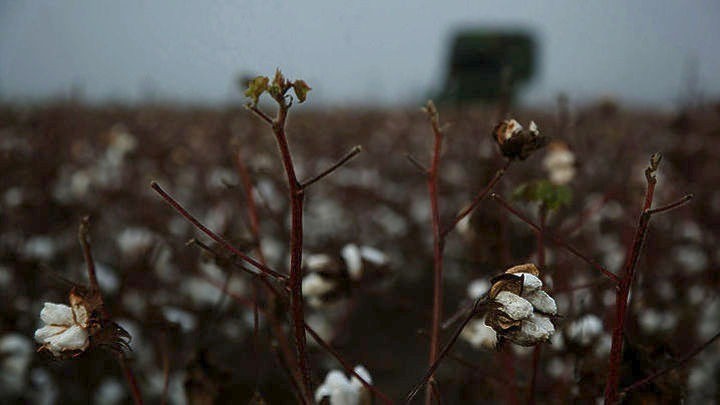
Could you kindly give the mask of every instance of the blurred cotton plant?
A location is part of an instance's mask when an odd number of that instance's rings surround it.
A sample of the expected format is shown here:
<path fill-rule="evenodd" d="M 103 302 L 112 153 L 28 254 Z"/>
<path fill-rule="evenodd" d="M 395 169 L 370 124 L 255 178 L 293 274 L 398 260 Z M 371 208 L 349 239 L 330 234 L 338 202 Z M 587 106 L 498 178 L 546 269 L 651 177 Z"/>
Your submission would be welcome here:
<path fill-rule="evenodd" d="M 344 246 L 338 255 L 320 254 L 308 254 L 304 256 L 304 267 L 305 275 L 302 281 L 302 292 L 309 305 L 314 308 L 320 308 L 350 296 L 351 290 L 354 286 L 371 277 L 382 277 L 387 274 L 389 261 L 386 254 L 380 250 L 369 246 L 361 246 L 351 243 Z"/>
<path fill-rule="evenodd" d="M 553 141 L 548 145 L 546 154 L 543 160 L 543 168 L 547 171 L 550 182 L 557 185 L 565 185 L 572 181 L 576 174 L 575 163 L 575 156 L 568 146 L 568 145 L 560 141 Z"/>

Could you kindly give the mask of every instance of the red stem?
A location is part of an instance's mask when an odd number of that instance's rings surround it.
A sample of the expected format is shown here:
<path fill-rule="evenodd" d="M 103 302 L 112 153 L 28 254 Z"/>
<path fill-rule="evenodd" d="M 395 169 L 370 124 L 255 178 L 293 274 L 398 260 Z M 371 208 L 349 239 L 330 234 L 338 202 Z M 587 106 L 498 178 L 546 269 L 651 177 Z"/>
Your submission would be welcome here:
<path fill-rule="evenodd" d="M 651 215 L 650 210 L 652 203 L 657 180 L 654 174 L 657 168 L 658 159 L 654 164 L 651 158 L 651 166 L 646 171 L 647 187 L 641 213 L 633 240 L 628 248 L 620 282 L 617 288 L 616 299 L 615 324 L 613 329 L 612 340 L 605 391 L 605 404 L 614 404 L 618 402 L 618 389 L 622 359 L 623 334 L 628 304 L 628 297 L 634 277 L 635 271 L 641 250 L 646 236 Z"/>
<path fill-rule="evenodd" d="M 134 404 L 137 405 L 142 405 L 143 403 L 142 397 L 138 386 L 137 381 L 133 372 L 125 360 L 124 356 L 120 355 L 117 358 L 129 387 L 132 395 Z"/>
<path fill-rule="evenodd" d="M 433 303 L 432 320 L 430 336 L 429 363 L 430 368 L 436 362 L 438 355 L 440 329 L 443 311 L 443 287 L 442 280 L 443 266 L 442 259 L 444 247 L 444 236 L 441 232 L 438 197 L 438 174 L 443 135 L 438 122 L 438 115 L 433 104 L 429 102 L 427 108 L 433 131 L 434 137 L 433 156 L 428 174 L 427 183 L 431 207 L 431 214 L 433 241 Z M 434 396 L 432 387 L 434 379 L 434 373 L 430 373 L 429 383 L 426 387 L 425 405 L 430 405 Z"/>
<path fill-rule="evenodd" d="M 547 210 L 544 204 L 541 204 L 538 209 L 539 224 L 540 230 L 536 235 L 537 239 L 537 264 L 541 271 L 544 271 L 545 267 L 545 252 L 543 232 L 544 231 L 547 217 Z M 535 393 L 537 382 L 537 376 L 542 347 L 541 345 L 536 345 L 533 350 L 532 367 L 532 372 L 528 392 L 528 398 L 527 403 L 530 405 L 535 404 Z"/>
<path fill-rule="evenodd" d="M 290 294 L 290 305 L 297 355 L 297 364 L 302 377 L 305 398 L 311 403 L 312 384 L 311 375 L 306 349 L 306 343 L 304 305 L 301 286 L 302 280 L 303 215 L 304 190 L 297 178 L 285 130 L 286 117 L 289 106 L 283 98 L 279 97 L 276 101 L 279 105 L 278 115 L 273 123 L 273 130 L 281 156 L 286 174 L 288 185 L 291 210 L 290 251 L 290 276 L 289 280 Z"/>

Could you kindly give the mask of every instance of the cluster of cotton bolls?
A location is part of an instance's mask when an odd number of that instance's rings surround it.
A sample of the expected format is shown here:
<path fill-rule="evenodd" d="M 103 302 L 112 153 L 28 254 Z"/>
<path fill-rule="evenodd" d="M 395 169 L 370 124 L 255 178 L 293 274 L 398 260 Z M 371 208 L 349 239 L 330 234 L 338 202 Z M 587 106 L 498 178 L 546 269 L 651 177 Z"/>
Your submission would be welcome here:
<path fill-rule="evenodd" d="M 509 268 L 503 275 L 494 278 L 488 296 L 494 307 L 487 315 L 486 324 L 493 328 L 500 337 L 522 346 L 532 346 L 549 340 L 555 330 L 551 317 L 557 314 L 557 306 L 554 299 L 542 290 L 543 282 L 539 279 L 540 273 L 536 266 L 532 264 L 524 264 Z"/>

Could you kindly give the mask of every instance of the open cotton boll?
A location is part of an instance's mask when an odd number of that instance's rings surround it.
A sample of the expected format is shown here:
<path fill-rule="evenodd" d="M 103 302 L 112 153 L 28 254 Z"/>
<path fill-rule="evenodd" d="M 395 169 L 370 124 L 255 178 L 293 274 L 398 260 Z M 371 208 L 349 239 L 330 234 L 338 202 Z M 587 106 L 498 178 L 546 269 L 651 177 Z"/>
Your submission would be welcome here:
<path fill-rule="evenodd" d="M 332 282 L 327 280 L 318 273 L 311 273 L 303 278 L 301 287 L 303 296 L 308 297 L 316 296 L 320 296 L 333 290 L 336 285 Z"/>
<path fill-rule="evenodd" d="M 355 244 L 349 244 L 344 246 L 341 252 L 341 255 L 345 262 L 346 263 L 348 272 L 353 280 L 359 280 L 362 276 L 363 269 L 362 258 L 360 250 Z"/>
<path fill-rule="evenodd" d="M 14 333 L 10 333 L 0 337 L 0 392 L 21 392 L 25 389 L 27 372 L 33 355 L 33 348 L 32 344 L 25 336 Z"/>
<path fill-rule="evenodd" d="M 303 256 L 304 261 L 307 268 L 312 271 L 316 271 L 324 268 L 332 264 L 333 260 L 329 255 L 325 254 L 309 254 Z"/>
<path fill-rule="evenodd" d="M 60 356 L 62 352 L 66 351 L 85 350 L 89 345 L 89 336 L 87 331 L 88 317 L 87 311 L 84 306 L 77 304 L 72 307 L 63 304 L 45 303 L 40 315 L 41 319 L 46 325 L 36 330 L 34 336 L 35 340 L 42 345 L 42 348 L 48 350 L 55 356 Z"/>
<path fill-rule="evenodd" d="M 555 331 L 554 326 L 548 317 L 536 314 L 532 314 L 529 318 L 523 321 L 521 325 L 520 330 L 513 333 L 512 338 L 513 342 L 522 346 L 532 346 L 540 342 L 549 340 L 551 336 Z"/>
<path fill-rule="evenodd" d="M 386 254 L 378 249 L 372 247 L 366 246 L 362 246 L 360 249 L 360 254 L 363 259 L 371 263 L 376 265 L 381 266 L 387 263 L 387 258 Z"/>
<path fill-rule="evenodd" d="M 514 273 L 519 276 L 523 276 L 523 292 L 529 292 L 537 290 L 542 287 L 542 282 L 539 278 L 532 274 L 528 273 L 520 272 L 522 273 Z"/>
<path fill-rule="evenodd" d="M 360 380 L 353 376 L 351 380 L 342 372 L 338 370 L 332 370 L 327 374 L 323 383 L 318 388 L 315 393 L 315 402 L 320 403 L 324 398 L 328 398 L 331 405 L 357 405 L 361 404 L 366 391 Z M 369 372 L 363 366 L 355 366 L 354 371 L 368 382 L 372 382 Z"/>
<path fill-rule="evenodd" d="M 485 324 L 485 318 L 481 319 L 475 319 L 468 323 L 459 336 L 475 348 L 482 348 L 488 350 L 493 350 L 496 348 L 498 339 L 496 331 Z"/>
<path fill-rule="evenodd" d="M 545 314 L 552 315 L 557 315 L 557 306 L 555 300 L 551 297 L 543 290 L 536 290 L 527 294 L 523 294 L 524 298 L 531 303 L 534 309 Z"/>
<path fill-rule="evenodd" d="M 501 305 L 500 310 L 509 316 L 512 320 L 522 320 L 533 314 L 533 305 L 525 299 L 517 295 L 507 291 L 500 291 L 495 298 L 495 301 Z"/>
<path fill-rule="evenodd" d="M 490 284 L 487 280 L 483 279 L 475 279 L 470 282 L 467 288 L 467 294 L 469 298 L 475 300 L 479 298 L 488 292 L 490 288 Z"/>
<path fill-rule="evenodd" d="M 588 314 L 571 323 L 568 329 L 568 337 L 572 340 L 582 345 L 588 345 L 599 336 L 603 331 L 603 325 L 601 320 L 596 316 L 592 314 Z"/>

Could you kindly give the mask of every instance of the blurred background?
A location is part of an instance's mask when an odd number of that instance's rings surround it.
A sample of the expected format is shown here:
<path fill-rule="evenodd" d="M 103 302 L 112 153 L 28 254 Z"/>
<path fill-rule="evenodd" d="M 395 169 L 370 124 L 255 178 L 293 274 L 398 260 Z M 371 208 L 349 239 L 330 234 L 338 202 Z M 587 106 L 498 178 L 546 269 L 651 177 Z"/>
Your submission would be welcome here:
<path fill-rule="evenodd" d="M 64 1 L 0 2 L 0 95 L 4 101 L 35 101 L 50 98 L 72 97 L 89 102 L 127 102 L 168 101 L 193 104 L 224 104 L 237 101 L 236 77 L 271 72 L 278 66 L 313 85 L 313 106 L 338 105 L 384 106 L 413 105 L 444 90 L 453 41 L 459 30 L 477 29 L 501 31 L 520 30 L 528 34 L 535 45 L 533 78 L 521 89 L 522 101 L 539 106 L 563 92 L 578 102 L 606 95 L 637 105 L 671 108 L 690 91 L 713 97 L 720 93 L 720 27 L 716 22 L 720 14 L 720 3 L 710 0 L 688 2 L 672 1 L 615 0 L 586 2 L 560 1 L 416 1 L 412 5 L 400 0 L 362 2 L 319 0 L 300 3 L 249 1 L 176 2 L 169 0 L 146 2 L 133 0 L 124 2 Z"/>
<path fill-rule="evenodd" d="M 129 361 L 147 403 L 246 403 L 257 395 L 270 404 L 294 403 L 292 382 L 276 353 L 277 331 L 263 315 L 255 336 L 252 304 L 256 283 L 245 274 L 233 273 L 230 257 L 214 257 L 186 244 L 191 237 L 211 242 L 171 210 L 148 186 L 155 180 L 212 229 L 249 254 L 261 252 L 273 269 L 287 269 L 289 210 L 282 167 L 270 128 L 243 108 L 246 79 L 282 70 L 289 79 L 304 79 L 312 88 L 307 102 L 291 107 L 288 132 L 300 178 L 306 179 L 322 171 L 357 144 L 364 152 L 308 191 L 305 212 L 306 271 L 334 282 L 331 292 L 307 298 L 307 322 L 352 365 L 362 364 L 380 389 L 396 400 L 404 397 L 426 370 L 432 290 L 432 241 L 426 179 L 404 156 L 409 153 L 422 163 L 429 160 L 433 136 L 420 106 L 433 97 L 448 128 L 440 175 L 441 219 L 449 222 L 505 163 L 491 134 L 498 121 L 511 116 L 527 127 L 532 120 L 554 143 L 511 167 L 494 190 L 534 221 L 544 215 L 529 191 L 554 181 L 546 163 L 553 151 L 563 153 L 562 203 L 547 215 L 547 227 L 613 272 L 619 272 L 632 237 L 645 185 L 643 173 L 651 153 L 662 151 L 656 206 L 694 192 L 693 203 L 653 219 L 631 300 L 620 386 L 625 387 L 668 367 L 671 371 L 626 395 L 627 403 L 720 403 L 720 249 L 720 4 L 716 1 L 365 1 L 32 1 L 0 1 L 0 303 L 0 403 L 131 403 L 122 371 L 113 356 L 95 345 L 77 357 L 59 360 L 42 350 L 33 338 L 44 302 L 66 303 L 71 286 L 87 282 L 76 230 L 82 217 L 90 215 L 93 250 L 108 313 L 133 336 Z M 450 319 L 488 285 L 488 280 L 512 265 L 540 261 L 544 285 L 557 302 L 556 334 L 539 352 L 508 343 L 495 351 L 482 349 L 470 327 L 437 372 L 444 403 L 521 403 L 534 391 L 539 403 L 593 403 L 602 398 L 614 315 L 614 288 L 589 265 L 548 242 L 541 256 L 534 231 L 491 201 L 485 201 L 447 240 L 445 262 L 445 316 Z M 315 388 L 338 363 L 319 346 L 309 348 Z M 679 368 L 677 360 L 714 338 L 716 342 Z M 260 237 L 251 233 L 250 200 L 258 211 Z M 276 312 L 282 326 L 289 323 L 281 304 Z M 259 107 L 273 111 L 266 95 Z"/>

